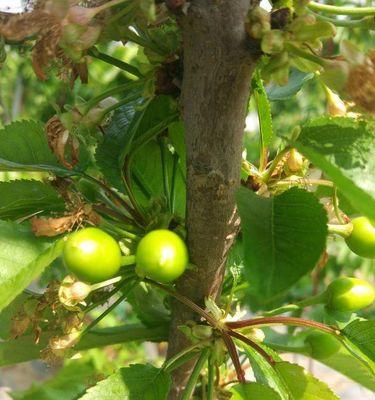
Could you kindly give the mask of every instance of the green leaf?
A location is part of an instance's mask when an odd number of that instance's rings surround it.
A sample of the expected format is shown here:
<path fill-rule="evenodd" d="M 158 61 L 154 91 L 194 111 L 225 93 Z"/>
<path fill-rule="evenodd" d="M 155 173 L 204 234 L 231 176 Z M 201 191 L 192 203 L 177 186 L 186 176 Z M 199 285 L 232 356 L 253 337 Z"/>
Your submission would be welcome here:
<path fill-rule="evenodd" d="M 140 143 L 144 143 L 158 134 L 167 129 L 169 125 L 177 120 L 178 114 L 176 103 L 170 96 L 161 95 L 154 98 L 143 111 L 142 116 L 134 134 L 132 149 L 137 148 Z"/>
<path fill-rule="evenodd" d="M 357 319 L 346 326 L 342 331 L 345 336 L 343 343 L 350 352 L 367 366 L 375 374 L 375 321 L 369 321 Z"/>
<path fill-rule="evenodd" d="M 134 191 L 137 199 L 143 206 L 148 207 L 150 198 L 158 199 L 165 198 L 163 186 L 163 175 L 161 155 L 161 150 L 159 145 L 155 140 L 151 140 L 137 152 L 135 154 L 131 169 L 134 180 Z M 180 216 L 184 216 L 185 212 L 186 196 L 186 187 L 184 177 L 182 173 L 182 169 L 178 168 L 176 172 L 175 183 L 175 197 L 176 211 Z M 168 149 L 165 153 L 165 158 L 166 168 L 169 185 L 171 185 L 173 166 L 173 155 Z"/>
<path fill-rule="evenodd" d="M 135 149 L 166 129 L 177 117 L 177 113 L 175 103 L 167 96 L 158 96 L 145 105 L 145 101 L 141 99 L 127 104 L 116 111 L 112 120 L 107 130 L 103 142 L 98 145 L 95 156 L 98 165 L 108 182 L 119 190 L 123 191 L 122 171 L 125 158 L 131 150 Z"/>
<path fill-rule="evenodd" d="M 253 94 L 256 103 L 259 121 L 260 128 L 261 142 L 262 150 L 270 145 L 273 135 L 272 122 L 271 109 L 259 70 L 254 74 L 252 81 L 252 86 Z"/>
<path fill-rule="evenodd" d="M 81 400 L 114 400 L 118 399 L 125 400 L 166 400 L 171 384 L 171 378 L 166 372 L 162 370 L 149 365 L 134 364 L 129 367 L 121 369 L 117 372 L 88 390 Z"/>
<path fill-rule="evenodd" d="M 103 140 L 97 147 L 95 157 L 98 165 L 106 179 L 110 184 L 119 190 L 124 190 L 121 175 L 121 162 L 120 157 L 125 148 L 129 148 L 134 132 L 133 126 L 142 115 L 142 111 L 137 111 L 137 107 L 142 107 L 142 99 L 135 101 L 133 101 L 116 109 L 109 125 L 105 130 L 105 135 Z"/>
<path fill-rule="evenodd" d="M 278 395 L 283 400 L 289 400 L 288 391 L 280 377 L 275 370 L 264 357 L 255 350 L 249 346 L 244 345 L 241 343 L 251 364 L 253 371 L 257 381 L 273 389 Z M 267 351 L 267 353 L 271 355 L 275 361 L 282 361 L 278 354 L 262 344 L 262 348 Z"/>
<path fill-rule="evenodd" d="M 185 140 L 184 125 L 182 121 L 178 121 L 173 123 L 169 126 L 168 133 L 171 140 L 172 144 L 180 159 L 181 168 L 185 177 L 186 165 L 186 155 Z"/>
<path fill-rule="evenodd" d="M 240 188 L 237 193 L 237 201 L 242 223 L 245 255 L 245 274 L 250 284 L 251 295 L 263 305 L 282 294 L 303 276 L 313 269 L 325 247 L 327 232 L 327 216 L 323 207 L 313 194 L 301 189 L 293 188 L 273 198 L 262 198 L 246 188 Z"/>
<path fill-rule="evenodd" d="M 301 89 L 303 85 L 314 77 L 314 73 L 306 73 L 301 71 L 297 69 L 291 69 L 291 71 L 288 82 L 286 85 L 281 86 L 273 84 L 266 88 L 267 95 L 269 100 L 272 101 L 286 100 L 295 95 Z"/>
<path fill-rule="evenodd" d="M 63 240 L 52 242 L 36 238 L 28 227 L 10 222 L 0 221 L 0 283 L 1 287 L 0 296 L 0 311 L 5 307 L 37 277 L 41 274 L 44 269 L 61 254 L 63 246 Z"/>
<path fill-rule="evenodd" d="M 140 321 L 147 327 L 156 327 L 164 324 L 167 325 L 170 321 L 170 312 L 166 307 L 164 303 L 165 298 L 165 294 L 155 288 L 145 284 L 141 283 L 131 291 L 127 297 L 127 301 L 132 307 Z"/>
<path fill-rule="evenodd" d="M 337 400 L 339 399 L 331 390 L 327 385 L 311 375 L 311 374 L 305 372 L 301 366 L 295 364 L 291 364 L 287 362 L 278 362 L 274 367 L 277 372 L 289 391 L 289 400 Z"/>
<path fill-rule="evenodd" d="M 276 392 L 272 389 L 268 387 L 261 384 L 252 382 L 253 383 L 238 384 L 232 387 L 231 387 L 230 391 L 234 394 L 233 395 L 230 400 L 245 400 L 252 399 L 257 400 L 255 399 L 264 400 L 280 400 L 280 398 Z"/>
<path fill-rule="evenodd" d="M 363 353 L 367 355 L 370 359 L 375 360 L 375 320 L 370 321 L 360 320 L 355 320 L 345 327 L 342 331 L 346 337 L 348 339 L 356 345 Z"/>
<path fill-rule="evenodd" d="M 375 219 L 375 181 L 373 173 L 375 169 L 375 124 L 371 124 L 364 121 L 341 117 L 323 117 L 311 121 L 303 126 L 297 141 L 293 145 L 330 178 L 355 209 L 370 218 Z"/>
<path fill-rule="evenodd" d="M 40 211 L 47 213 L 53 211 L 64 211 L 65 207 L 64 201 L 52 187 L 36 180 L 17 180 L 13 181 L 0 183 L 0 191 L 1 195 L 0 200 L 0 219 L 16 219 L 27 216 Z"/>
<path fill-rule="evenodd" d="M 375 374 L 371 370 L 356 358 L 351 355 L 345 348 L 341 348 L 339 352 L 335 354 L 330 357 L 319 361 L 320 362 L 346 376 L 352 380 L 369 389 L 375 392 Z"/>
<path fill-rule="evenodd" d="M 49 148 L 44 131 L 43 123 L 31 121 L 16 121 L 0 130 L 0 170 L 4 170 L 47 171 L 56 172 L 62 175 L 72 174 L 72 172 L 58 165 L 57 160 Z"/>
<path fill-rule="evenodd" d="M 75 400 L 84 393 L 88 386 L 95 384 L 96 379 L 95 375 L 97 372 L 95 367 L 92 362 L 80 362 L 75 360 L 60 370 L 53 378 L 46 381 L 41 384 L 35 384 L 30 388 L 24 391 L 16 391 L 9 393 L 14 400 Z"/>

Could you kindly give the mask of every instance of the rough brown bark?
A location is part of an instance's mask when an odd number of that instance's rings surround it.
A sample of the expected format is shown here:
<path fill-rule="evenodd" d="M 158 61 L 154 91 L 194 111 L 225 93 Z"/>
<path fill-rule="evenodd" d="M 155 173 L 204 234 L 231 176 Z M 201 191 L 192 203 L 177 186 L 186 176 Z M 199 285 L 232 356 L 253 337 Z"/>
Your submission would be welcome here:
<path fill-rule="evenodd" d="M 235 236 L 236 224 L 234 192 L 239 185 L 242 145 L 245 117 L 249 94 L 250 78 L 255 62 L 247 45 L 244 24 L 246 14 L 250 5 L 249 0 L 191 0 L 186 15 L 180 19 L 183 32 L 184 70 L 182 100 L 186 137 L 187 161 L 187 218 L 188 244 L 191 261 L 199 268 L 195 271 L 189 271 L 177 284 L 178 291 L 198 303 L 203 304 L 205 296 L 216 297 L 220 291 L 227 254 Z M 188 340 L 177 328 L 188 320 L 197 319 L 184 305 L 174 302 L 172 324 L 170 332 L 169 356 L 175 354 L 188 345 Z M 193 365 L 189 364 L 176 371 L 170 399 L 179 399 Z"/>

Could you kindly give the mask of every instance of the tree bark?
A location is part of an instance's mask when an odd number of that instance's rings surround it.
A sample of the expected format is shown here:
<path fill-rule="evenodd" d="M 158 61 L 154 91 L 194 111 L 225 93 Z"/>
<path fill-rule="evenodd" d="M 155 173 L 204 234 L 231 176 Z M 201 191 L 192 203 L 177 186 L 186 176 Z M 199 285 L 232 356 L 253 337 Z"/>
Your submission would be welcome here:
<path fill-rule="evenodd" d="M 243 135 L 247 106 L 249 98 L 250 78 L 256 61 L 247 45 L 244 24 L 246 15 L 250 6 L 250 0 L 191 0 L 186 14 L 180 20 L 183 32 L 183 48 L 184 70 L 182 94 L 182 103 L 185 127 L 187 158 L 187 226 L 190 260 L 198 268 L 185 274 L 176 284 L 179 292 L 202 305 L 206 296 L 215 298 L 219 295 L 228 251 L 235 237 L 238 223 L 236 215 L 234 194 L 240 183 L 240 171 Z M 187 338 L 179 331 L 178 327 L 198 317 L 183 305 L 173 301 L 172 320 L 168 353 L 169 357 L 179 352 L 189 344 Z M 175 371 L 173 387 L 168 399 L 175 400 L 180 398 L 194 363 L 186 365 Z"/>

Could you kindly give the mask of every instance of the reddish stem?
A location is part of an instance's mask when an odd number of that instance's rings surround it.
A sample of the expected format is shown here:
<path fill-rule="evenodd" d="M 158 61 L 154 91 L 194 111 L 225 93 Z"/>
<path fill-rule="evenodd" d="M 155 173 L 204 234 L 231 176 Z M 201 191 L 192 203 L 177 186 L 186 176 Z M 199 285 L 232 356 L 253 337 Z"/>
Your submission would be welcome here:
<path fill-rule="evenodd" d="M 245 375 L 240 362 L 236 347 L 233 340 L 229 335 L 229 334 L 222 332 L 222 337 L 228 349 L 228 351 L 232 360 L 237 376 L 239 382 L 242 383 L 246 383 Z"/>
<path fill-rule="evenodd" d="M 321 330 L 331 334 L 338 335 L 338 330 L 321 323 L 315 321 L 292 317 L 275 316 L 273 317 L 264 317 L 245 320 L 239 321 L 227 322 L 226 324 L 228 328 L 233 329 L 237 329 L 252 326 L 266 325 L 277 324 L 289 325 L 309 327 Z"/>
<path fill-rule="evenodd" d="M 215 318 L 214 318 L 208 313 L 188 298 L 180 294 L 174 290 L 170 288 L 155 281 L 145 278 L 144 280 L 145 282 L 155 286 L 158 287 L 178 300 L 197 313 L 207 321 L 212 327 L 216 328 L 217 324 L 217 322 Z"/>
<path fill-rule="evenodd" d="M 275 360 L 260 346 L 256 343 L 250 339 L 243 335 L 231 330 L 228 330 L 228 335 L 232 336 L 248 345 L 258 352 L 261 356 L 265 358 L 267 362 L 273 366 L 275 364 Z"/>

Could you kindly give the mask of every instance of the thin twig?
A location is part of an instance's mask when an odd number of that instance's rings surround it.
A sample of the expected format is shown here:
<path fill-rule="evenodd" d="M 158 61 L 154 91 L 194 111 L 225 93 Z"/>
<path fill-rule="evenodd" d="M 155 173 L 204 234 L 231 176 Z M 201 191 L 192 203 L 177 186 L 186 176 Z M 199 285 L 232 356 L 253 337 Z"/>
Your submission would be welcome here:
<path fill-rule="evenodd" d="M 264 325 L 262 326 L 277 324 L 308 327 L 318 329 L 326 332 L 331 334 L 338 335 L 339 331 L 336 329 L 315 321 L 292 317 L 275 316 L 273 317 L 263 317 L 245 320 L 239 321 L 227 322 L 226 324 L 228 328 L 233 329 L 237 329 L 252 326 L 257 326 Z"/>
<path fill-rule="evenodd" d="M 238 380 L 241 384 L 246 382 L 245 375 L 240 362 L 236 348 L 236 347 L 232 338 L 226 333 L 222 333 L 222 337 L 228 349 L 228 351 L 232 360 L 237 376 Z"/>

